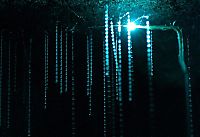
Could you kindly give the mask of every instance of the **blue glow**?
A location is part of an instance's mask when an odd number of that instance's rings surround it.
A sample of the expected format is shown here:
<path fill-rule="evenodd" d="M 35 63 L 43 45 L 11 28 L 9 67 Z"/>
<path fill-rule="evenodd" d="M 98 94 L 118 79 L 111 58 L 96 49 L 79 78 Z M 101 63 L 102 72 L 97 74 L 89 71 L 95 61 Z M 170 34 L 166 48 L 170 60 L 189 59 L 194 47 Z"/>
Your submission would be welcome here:
<path fill-rule="evenodd" d="M 146 29 L 146 34 L 147 50 L 147 67 L 148 79 L 149 101 L 149 111 L 150 119 L 151 129 L 152 131 L 154 127 L 155 129 L 154 121 L 153 123 L 155 115 L 154 113 L 155 111 L 154 93 L 153 90 L 153 65 L 152 50 L 152 32 L 149 28 L 150 23 L 149 22 L 147 19 L 146 23 L 147 31 Z"/>
<path fill-rule="evenodd" d="M 121 18 L 119 18 L 119 22 L 118 33 L 118 63 L 119 61 L 118 65 L 119 69 L 118 70 L 118 89 L 119 93 L 118 91 L 119 99 L 119 131 L 120 137 L 123 137 L 123 103 L 122 88 L 122 54 L 121 50 L 122 52 L 121 47 L 122 49 L 121 44 L 121 26 L 122 28 L 121 23 Z"/>
<path fill-rule="evenodd" d="M 110 22 L 111 30 L 112 45 L 113 47 L 112 46 L 112 50 L 113 48 L 114 59 L 112 58 L 112 133 L 113 136 L 116 136 L 115 125 L 115 97 L 116 99 L 115 95 L 115 93 L 117 97 L 118 95 L 118 85 L 117 87 L 118 83 L 118 65 L 117 54 L 115 40 L 115 35 L 114 30 L 113 23 L 112 21 Z M 115 75 L 114 73 L 115 70 Z M 110 57 L 113 57 L 113 56 L 112 56 Z M 115 65 L 115 69 L 114 67 Z"/>
<path fill-rule="evenodd" d="M 127 27 L 129 31 L 135 30 L 137 27 L 137 25 L 133 22 L 128 22 L 128 23 Z"/>
<path fill-rule="evenodd" d="M 107 108 L 106 110 L 107 106 L 107 98 L 109 101 L 110 95 L 110 74 L 109 59 L 109 40 L 108 36 L 109 32 L 108 34 L 109 27 L 109 23 L 108 10 L 109 12 L 108 7 L 108 5 L 106 5 L 105 14 L 105 42 L 104 49 L 105 55 L 104 53 L 105 59 L 105 70 L 104 75 L 105 79 L 104 77 L 105 83 L 104 81 L 105 86 L 104 95 L 104 136 L 107 136 Z M 107 95 L 106 97 L 106 93 L 107 91 Z"/>
<path fill-rule="evenodd" d="M 129 84 L 128 82 L 129 88 L 128 87 L 129 95 L 129 101 L 132 101 L 132 96 L 133 84 L 132 86 L 133 81 L 132 74 L 133 65 L 132 61 L 133 63 L 132 56 L 132 49 L 131 34 L 131 30 L 134 30 L 135 27 L 133 23 L 130 22 L 130 16 L 128 13 L 128 20 L 127 18 L 128 24 L 128 35 L 127 33 L 128 39 L 128 76 Z"/>

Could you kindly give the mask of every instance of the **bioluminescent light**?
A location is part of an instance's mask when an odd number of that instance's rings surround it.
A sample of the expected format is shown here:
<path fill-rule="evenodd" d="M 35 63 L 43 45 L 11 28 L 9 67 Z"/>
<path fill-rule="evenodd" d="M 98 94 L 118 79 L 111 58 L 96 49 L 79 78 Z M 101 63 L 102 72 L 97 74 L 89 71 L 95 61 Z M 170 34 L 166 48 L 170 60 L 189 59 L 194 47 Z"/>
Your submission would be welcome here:
<path fill-rule="evenodd" d="M 89 55 L 90 53 L 89 57 L 90 55 L 89 60 L 90 64 L 89 62 L 90 66 L 90 77 L 89 75 L 90 79 L 90 87 L 89 102 L 89 115 L 91 115 L 92 111 L 92 88 L 93 74 L 92 76 L 93 72 L 93 39 L 92 32 L 90 32 L 90 38 L 89 36 L 90 42 L 89 40 L 90 45 L 89 43 L 90 47 Z"/>
<path fill-rule="evenodd" d="M 136 29 L 137 27 L 137 26 L 134 22 L 130 22 L 130 20 L 127 25 L 127 29 L 130 31 L 132 31 Z M 128 14 L 128 16 L 129 16 L 129 15 Z"/>
<path fill-rule="evenodd" d="M 62 54 L 63 50 L 62 52 L 63 47 L 62 40 L 63 42 L 62 38 L 63 40 L 62 36 L 63 38 L 62 31 L 62 27 L 61 25 L 60 36 L 60 94 L 64 93 L 63 92 L 63 78 L 62 80 L 63 75 L 62 66 L 63 68 L 62 58 Z"/>
<path fill-rule="evenodd" d="M 113 137 L 117 136 L 116 135 L 116 133 L 115 128 L 116 130 L 115 123 L 115 119 L 116 121 L 115 115 L 116 117 L 115 112 L 115 101 L 116 97 L 115 94 L 119 92 L 117 92 L 118 88 L 118 82 L 117 84 L 118 80 L 117 82 L 118 76 L 117 78 L 118 65 L 117 54 L 115 40 L 115 35 L 114 31 L 113 22 L 111 21 L 110 23 L 112 43 L 112 46 L 114 58 L 113 60 L 113 56 L 111 56 L 112 58 L 111 63 L 112 61 L 111 65 L 112 63 L 112 133 Z"/>
<path fill-rule="evenodd" d="M 68 28 L 66 28 L 65 31 L 65 49 L 66 47 L 65 51 L 66 49 L 65 54 L 65 64 L 66 62 L 65 67 L 65 92 L 69 91 L 68 90 L 68 31 L 67 33 Z"/>
<path fill-rule="evenodd" d="M 132 84 L 133 82 L 132 73 L 133 65 L 132 60 L 133 56 L 132 53 L 132 49 L 131 34 L 131 30 L 129 27 L 128 31 L 128 35 L 127 33 L 128 39 L 128 85 L 129 97 L 129 101 L 132 101 L 133 84 Z M 128 20 L 127 18 L 128 24 L 132 23 L 130 21 L 130 16 L 128 13 Z"/>
<path fill-rule="evenodd" d="M 123 133 L 124 135 L 123 130 L 123 104 L 122 89 L 122 54 L 121 39 L 121 29 L 122 27 L 121 23 L 121 19 L 119 19 L 118 34 L 118 63 L 119 61 L 118 65 L 119 69 L 118 70 L 118 92 L 119 98 L 118 96 L 119 100 L 119 129 L 120 127 L 119 131 L 120 137 L 123 137 Z"/>
<path fill-rule="evenodd" d="M 45 88 L 44 90 L 45 94 L 44 92 L 45 95 L 44 106 L 45 110 L 47 106 L 47 97 L 48 83 L 48 33 L 46 34 L 45 32 L 45 83 L 44 81 L 45 85 L 44 89 Z"/>
<path fill-rule="evenodd" d="M 89 41 L 89 36 L 87 36 L 87 96 L 90 97 L 90 57 L 89 52 L 90 54 L 89 49 L 90 48 Z M 89 108 L 88 106 L 89 110 L 89 116 L 90 114 L 90 101 L 89 104 Z"/>
<path fill-rule="evenodd" d="M 31 66 L 32 61 L 31 63 L 32 57 L 31 52 L 32 52 L 31 48 L 32 50 L 32 39 L 30 39 L 29 52 L 29 56 L 28 71 L 28 130 L 27 135 L 30 136 L 31 136 L 31 71 L 32 73 Z"/>
<path fill-rule="evenodd" d="M 188 76 L 187 81 L 189 82 L 184 83 L 187 85 L 184 85 L 188 88 L 187 92 L 188 91 L 186 94 L 187 98 L 186 102 L 187 104 L 187 108 L 189 113 L 188 114 L 188 124 L 187 122 L 189 130 L 187 134 L 189 135 L 187 136 L 194 136 L 193 133 L 194 135 L 193 131 L 194 133 L 193 128 L 193 117 L 192 112 L 193 114 L 192 105 L 192 91 L 191 76 L 191 69 L 190 54 L 190 47 L 189 38 L 187 38 L 187 62 Z"/>
<path fill-rule="evenodd" d="M 103 115 L 104 119 L 103 117 L 104 121 L 104 136 L 106 136 L 106 121 L 107 123 L 106 119 L 107 115 L 106 117 L 106 100 L 107 102 L 106 97 L 106 85 L 105 74 L 106 76 L 105 72 L 106 74 L 105 67 L 105 62 L 106 64 L 105 59 L 105 48 L 103 50 L 103 85 L 104 83 L 103 92 L 103 97 L 104 95 L 103 100 L 103 112 L 104 110 Z M 103 43 L 103 47 L 105 47 L 105 43 L 104 41 Z"/>
<path fill-rule="evenodd" d="M 72 31 L 72 51 L 71 49 L 72 55 L 72 61 L 71 59 L 72 63 L 71 61 L 72 71 L 72 137 L 75 137 L 76 135 L 76 115 L 75 117 L 76 112 L 75 114 L 76 111 L 75 108 L 76 110 L 75 103 L 75 98 L 76 100 L 75 95 L 75 83 L 74 68 L 74 31 Z"/>
<path fill-rule="evenodd" d="M 151 132 L 153 132 L 154 128 L 154 125 L 155 127 L 153 120 L 154 122 L 154 115 L 155 107 L 154 100 L 153 85 L 152 86 L 153 82 L 153 65 L 152 50 L 152 32 L 149 27 L 150 25 L 149 21 L 147 19 L 146 23 L 147 31 L 146 29 L 146 34 L 147 50 L 147 68 L 148 78 L 148 82 L 149 98 L 149 111 L 151 128 Z"/>
<path fill-rule="evenodd" d="M 92 60 L 93 56 L 92 58 L 93 47 L 93 43 L 92 32 L 89 32 L 89 35 L 87 37 L 87 94 L 89 98 L 89 116 L 91 115 L 92 111 L 92 81 L 93 79 L 92 76 L 93 78 L 92 73 L 92 66 L 93 58 Z"/>
<path fill-rule="evenodd" d="M 55 69 L 56 69 L 55 72 L 55 82 L 58 83 L 58 23 L 56 23 L 56 62 L 55 66 L 56 64 Z"/>
<path fill-rule="evenodd" d="M 105 83 L 104 104 L 104 136 L 107 136 L 107 109 L 108 111 L 107 106 L 107 105 L 106 101 L 107 102 L 109 97 L 107 97 L 110 93 L 110 75 L 109 60 L 109 35 L 108 37 L 109 33 L 109 21 L 108 10 L 109 12 L 108 8 L 108 5 L 106 5 L 105 8 L 106 8 L 105 11 L 105 41 L 104 50 L 105 54 L 104 52 L 105 58 L 105 71 L 104 75 L 105 79 L 104 78 L 105 82 L 103 83 Z"/>
<path fill-rule="evenodd" d="M 10 101 L 11 97 L 11 42 L 9 39 L 8 50 L 8 88 L 7 93 L 8 91 L 7 96 L 7 128 L 10 128 L 10 116 L 11 114 L 10 113 L 11 109 L 10 111 L 11 103 L 11 99 Z"/>
<path fill-rule="evenodd" d="M 2 101 L 1 103 L 2 97 L 2 92 L 3 88 L 2 83 L 3 69 L 2 71 L 3 67 L 3 35 L 1 31 L 0 42 L 0 128 L 2 125 L 2 120 L 1 122 L 2 118 L 2 103 L 1 105 Z"/>

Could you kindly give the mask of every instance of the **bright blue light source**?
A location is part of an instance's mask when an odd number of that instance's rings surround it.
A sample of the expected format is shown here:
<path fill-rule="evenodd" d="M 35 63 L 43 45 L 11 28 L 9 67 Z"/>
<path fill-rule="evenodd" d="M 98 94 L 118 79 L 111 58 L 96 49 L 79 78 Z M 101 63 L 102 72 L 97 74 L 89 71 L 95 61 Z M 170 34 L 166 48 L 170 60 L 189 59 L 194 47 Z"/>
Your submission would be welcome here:
<path fill-rule="evenodd" d="M 129 31 L 134 30 L 135 30 L 137 25 L 133 22 L 129 22 L 127 26 L 127 27 Z"/>

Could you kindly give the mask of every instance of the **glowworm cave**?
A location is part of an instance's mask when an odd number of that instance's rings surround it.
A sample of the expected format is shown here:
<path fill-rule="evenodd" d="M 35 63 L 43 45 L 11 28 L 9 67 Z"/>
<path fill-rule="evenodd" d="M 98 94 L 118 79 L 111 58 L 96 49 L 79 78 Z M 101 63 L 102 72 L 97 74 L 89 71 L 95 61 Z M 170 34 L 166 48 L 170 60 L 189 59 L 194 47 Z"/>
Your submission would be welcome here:
<path fill-rule="evenodd" d="M 195 0 L 79 0 L 0 0 L 0 137 L 200 137 L 200 100 L 200 86 L 198 82 L 200 77 L 200 47 L 199 43 L 200 37 L 200 0 Z"/>

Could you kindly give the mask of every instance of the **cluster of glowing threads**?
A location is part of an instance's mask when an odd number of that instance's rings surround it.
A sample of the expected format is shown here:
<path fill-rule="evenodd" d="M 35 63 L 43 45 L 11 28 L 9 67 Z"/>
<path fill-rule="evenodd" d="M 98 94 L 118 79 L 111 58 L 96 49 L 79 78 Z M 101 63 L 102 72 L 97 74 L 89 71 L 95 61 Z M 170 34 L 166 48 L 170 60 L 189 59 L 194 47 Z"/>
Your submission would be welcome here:
<path fill-rule="evenodd" d="M 62 35 L 63 37 L 62 32 L 62 27 L 61 25 L 60 36 L 60 93 L 61 95 L 63 91 L 62 87 L 63 89 L 63 84 L 62 81 L 63 83 L 62 75 L 63 77 L 62 68 L 62 63 L 63 65 L 62 60 L 62 45 L 63 47 L 62 40 Z"/>
<path fill-rule="evenodd" d="M 46 34 L 45 32 L 45 88 L 44 86 L 45 90 L 45 98 L 44 107 L 46 110 L 47 104 L 47 97 L 48 83 L 48 33 Z"/>
<path fill-rule="evenodd" d="M 133 84 L 131 83 L 133 83 L 132 74 L 133 65 L 132 60 L 132 49 L 131 36 L 131 32 L 129 28 L 128 31 L 128 81 L 129 85 L 128 83 L 129 88 L 128 86 L 129 94 L 129 101 L 132 101 Z M 130 16 L 128 13 L 128 24 L 130 24 Z"/>
<path fill-rule="evenodd" d="M 75 137 L 76 135 L 76 126 L 75 111 L 75 84 L 74 69 L 74 31 L 72 31 L 72 52 L 71 50 L 72 54 L 72 137 Z"/>
<path fill-rule="evenodd" d="M 55 77 L 55 81 L 57 84 L 58 80 L 58 23 L 56 23 L 56 67 L 55 67 L 56 69 L 55 74 L 56 72 Z"/>

